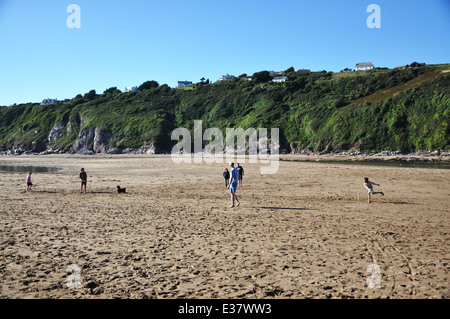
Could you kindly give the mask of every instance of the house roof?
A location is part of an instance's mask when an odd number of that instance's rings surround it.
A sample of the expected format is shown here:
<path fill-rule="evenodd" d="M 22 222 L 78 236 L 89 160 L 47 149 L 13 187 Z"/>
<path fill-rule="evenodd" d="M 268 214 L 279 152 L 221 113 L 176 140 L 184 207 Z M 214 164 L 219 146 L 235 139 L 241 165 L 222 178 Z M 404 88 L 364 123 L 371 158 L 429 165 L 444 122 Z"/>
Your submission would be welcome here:
<path fill-rule="evenodd" d="M 273 81 L 280 80 L 288 80 L 288 77 L 286 76 L 282 76 L 280 77 L 274 77 Z"/>
<path fill-rule="evenodd" d="M 356 66 L 362 66 L 360 67 L 368 66 L 372 66 L 374 65 L 373 62 L 363 62 L 361 63 L 356 63 Z"/>

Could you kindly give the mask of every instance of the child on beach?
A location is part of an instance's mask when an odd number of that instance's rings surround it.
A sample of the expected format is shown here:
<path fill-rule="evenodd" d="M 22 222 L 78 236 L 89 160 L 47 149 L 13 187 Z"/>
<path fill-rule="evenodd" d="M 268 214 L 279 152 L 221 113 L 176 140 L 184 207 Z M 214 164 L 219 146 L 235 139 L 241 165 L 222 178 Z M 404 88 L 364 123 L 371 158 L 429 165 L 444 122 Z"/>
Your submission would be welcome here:
<path fill-rule="evenodd" d="M 83 185 L 84 187 L 84 191 L 86 193 L 87 178 L 87 174 L 84 169 L 85 168 L 81 168 L 81 172 L 80 172 L 79 176 L 81 180 L 81 184 L 80 193 L 82 193 L 83 191 Z"/>
<path fill-rule="evenodd" d="M 370 181 L 369 180 L 366 176 L 364 179 L 364 186 L 368 191 L 368 203 L 372 202 L 371 201 L 371 195 L 374 194 L 382 194 L 380 195 L 384 196 L 384 193 L 382 192 L 374 192 L 373 188 L 373 184 L 374 185 L 380 186 L 381 185 L 374 182 Z"/>
<path fill-rule="evenodd" d="M 27 187 L 27 192 L 32 190 L 32 186 L 33 186 L 31 179 L 32 172 L 29 172 L 26 179 Z"/>
<path fill-rule="evenodd" d="M 236 194 L 236 192 L 238 185 L 239 172 L 238 171 L 234 166 L 234 162 L 231 162 L 230 165 L 231 170 L 229 183 L 226 189 L 230 188 L 232 206 L 231 204 L 231 208 L 235 206 L 235 201 L 237 201 L 237 206 L 241 205 Z"/>

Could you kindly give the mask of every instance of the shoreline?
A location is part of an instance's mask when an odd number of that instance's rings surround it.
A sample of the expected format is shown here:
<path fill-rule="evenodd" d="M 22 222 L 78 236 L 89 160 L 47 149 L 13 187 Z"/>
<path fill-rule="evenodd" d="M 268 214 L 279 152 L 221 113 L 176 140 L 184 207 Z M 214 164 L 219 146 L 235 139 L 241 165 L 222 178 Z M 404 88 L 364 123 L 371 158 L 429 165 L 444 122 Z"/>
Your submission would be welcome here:
<path fill-rule="evenodd" d="M 446 162 L 450 162 L 450 156 L 434 155 L 415 155 L 417 154 L 409 155 L 350 155 L 328 154 L 323 154 L 315 155 L 317 154 L 304 155 L 291 154 L 287 155 L 280 155 L 280 160 L 290 160 L 313 161 L 317 160 L 336 161 L 359 162 L 404 162 L 416 162 L 427 163 Z"/>
<path fill-rule="evenodd" d="M 331 153 L 327 154 L 313 153 L 283 154 L 273 155 L 278 157 L 280 161 L 287 161 L 291 160 L 306 161 L 324 160 L 329 161 L 346 161 L 350 162 L 355 161 L 383 161 L 387 162 L 391 161 L 418 162 L 427 162 L 431 163 L 436 162 L 450 162 L 450 153 L 443 153 L 439 155 L 432 153 L 395 154 L 339 154 Z M 3 158 L 14 159 L 25 158 L 29 157 L 34 158 L 38 157 L 59 158 L 106 158 L 160 158 L 171 157 L 172 155 L 167 153 L 159 154 L 109 154 L 105 153 L 93 154 L 71 154 L 67 153 L 51 154 L 25 153 L 19 155 L 0 153 L 0 160 Z M 227 154 L 223 154 L 224 160 Z M 249 157 L 249 155 L 245 155 L 245 159 Z M 191 154 L 192 159 L 195 154 Z M 203 156 L 207 156 L 205 153 Z M 236 157 L 239 155 L 233 155 Z"/>
<path fill-rule="evenodd" d="M 87 162 L 97 163 L 103 165 L 108 165 L 122 161 L 132 163 L 135 161 L 150 161 L 149 163 L 165 160 L 176 164 L 170 154 L 116 154 L 112 155 L 104 154 L 89 155 L 71 154 L 53 154 L 49 155 L 31 155 L 9 156 L 0 156 L 0 174 L 11 173 L 22 173 L 30 171 L 37 173 L 62 174 L 78 174 L 79 167 L 82 167 Z M 311 165 L 319 165 L 326 168 L 329 165 L 354 166 L 404 168 L 439 170 L 450 170 L 450 157 L 435 156 L 419 157 L 415 155 L 391 156 L 372 156 L 356 155 L 358 156 L 324 154 L 318 155 L 307 155 L 283 154 L 275 158 L 265 159 L 258 158 L 256 162 L 247 155 L 244 160 L 235 157 L 233 161 L 248 165 L 270 161 L 277 161 L 280 163 L 293 163 Z M 190 165 L 190 169 L 195 169 L 200 166 L 205 165 L 209 166 L 219 164 L 218 162 L 212 163 L 208 163 L 206 158 L 203 158 L 201 163 L 195 163 L 193 154 L 191 163 L 185 163 L 181 165 Z M 224 155 L 223 160 L 224 165 L 228 160 Z M 52 165 L 56 161 L 60 165 Z"/>

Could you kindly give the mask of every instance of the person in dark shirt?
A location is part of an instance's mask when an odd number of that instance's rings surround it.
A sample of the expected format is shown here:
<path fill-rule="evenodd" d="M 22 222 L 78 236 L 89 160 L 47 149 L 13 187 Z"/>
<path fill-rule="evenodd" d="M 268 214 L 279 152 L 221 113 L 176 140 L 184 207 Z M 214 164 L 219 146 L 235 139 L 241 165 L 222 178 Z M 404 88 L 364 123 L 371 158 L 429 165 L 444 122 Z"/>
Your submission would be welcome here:
<path fill-rule="evenodd" d="M 238 181 L 239 183 L 239 187 L 242 187 L 242 183 L 244 172 L 244 170 L 242 166 L 238 163 L 237 164 L 237 169 L 239 173 Z"/>
<path fill-rule="evenodd" d="M 84 192 L 83 191 L 83 185 L 84 187 L 84 191 L 86 194 L 87 178 L 87 173 L 86 173 L 84 168 L 81 168 L 81 171 L 79 176 L 81 180 L 81 186 L 80 193 Z"/>
<path fill-rule="evenodd" d="M 230 179 L 230 174 L 227 168 L 226 167 L 223 173 L 223 175 L 225 182 L 225 186 L 226 188 L 228 187 L 229 177 Z"/>

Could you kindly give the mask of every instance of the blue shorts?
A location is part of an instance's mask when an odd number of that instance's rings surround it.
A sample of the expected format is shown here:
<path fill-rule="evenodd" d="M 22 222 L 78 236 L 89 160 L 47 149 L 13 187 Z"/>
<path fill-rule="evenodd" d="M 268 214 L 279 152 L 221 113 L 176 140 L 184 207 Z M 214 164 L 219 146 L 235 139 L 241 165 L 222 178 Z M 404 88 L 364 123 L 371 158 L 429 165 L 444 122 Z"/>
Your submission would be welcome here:
<path fill-rule="evenodd" d="M 230 187 L 230 193 L 236 193 L 237 187 L 239 185 L 235 184 L 231 184 Z"/>

